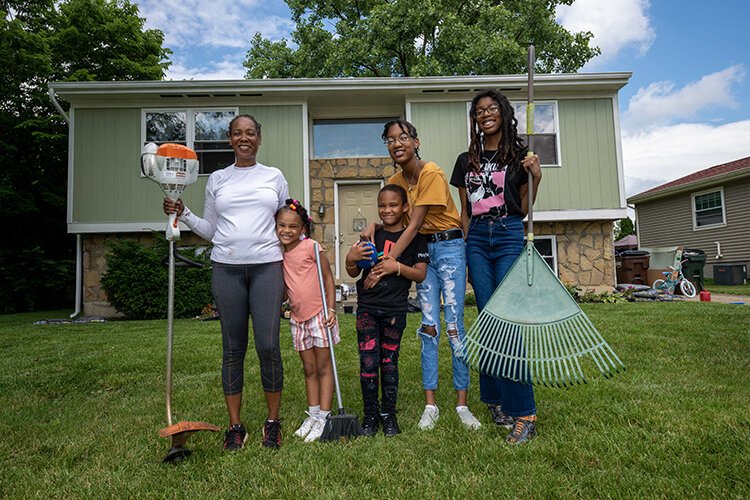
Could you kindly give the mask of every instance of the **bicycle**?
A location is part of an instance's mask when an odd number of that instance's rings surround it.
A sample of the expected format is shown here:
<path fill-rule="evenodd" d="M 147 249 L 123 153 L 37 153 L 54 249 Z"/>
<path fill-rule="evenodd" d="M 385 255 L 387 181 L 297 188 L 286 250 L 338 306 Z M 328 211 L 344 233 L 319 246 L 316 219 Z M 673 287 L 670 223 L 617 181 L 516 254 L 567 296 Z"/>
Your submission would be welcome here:
<path fill-rule="evenodd" d="M 679 270 L 669 265 L 671 272 L 664 272 L 665 279 L 658 279 L 653 282 L 652 287 L 654 290 L 669 294 L 673 293 L 675 287 L 679 285 L 681 291 L 684 296 L 691 298 L 696 297 L 696 288 L 690 281 L 685 278 L 682 272 L 682 264 L 689 260 L 685 259 L 680 262 L 680 266 Z"/>

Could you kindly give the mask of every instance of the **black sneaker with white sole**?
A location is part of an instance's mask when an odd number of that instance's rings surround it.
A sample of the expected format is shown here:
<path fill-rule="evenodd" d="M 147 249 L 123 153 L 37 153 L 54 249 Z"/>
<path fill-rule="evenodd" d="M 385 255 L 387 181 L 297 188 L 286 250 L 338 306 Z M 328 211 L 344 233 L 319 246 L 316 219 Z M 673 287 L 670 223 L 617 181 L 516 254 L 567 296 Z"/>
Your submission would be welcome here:
<path fill-rule="evenodd" d="M 281 428 L 281 422 L 280 418 L 275 420 L 266 420 L 263 429 L 263 433 L 262 446 L 268 448 L 279 448 L 281 444 L 282 433 Z"/>
<path fill-rule="evenodd" d="M 503 427 L 510 430 L 513 426 L 514 422 L 514 418 L 506 414 L 505 414 L 500 405 L 492 404 L 488 404 L 487 406 L 490 413 L 492 419 L 495 424 Z"/>
<path fill-rule="evenodd" d="M 240 450 L 244 445 L 248 438 L 247 432 L 242 424 L 233 424 L 225 433 L 225 438 L 223 447 L 225 450 L 232 451 Z"/>

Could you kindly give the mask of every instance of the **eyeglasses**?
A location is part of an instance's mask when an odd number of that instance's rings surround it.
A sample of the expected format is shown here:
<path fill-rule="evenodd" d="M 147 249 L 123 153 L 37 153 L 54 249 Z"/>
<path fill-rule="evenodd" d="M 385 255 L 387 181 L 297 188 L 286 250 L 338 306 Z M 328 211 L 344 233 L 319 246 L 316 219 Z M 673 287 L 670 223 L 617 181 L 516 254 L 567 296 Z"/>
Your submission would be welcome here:
<path fill-rule="evenodd" d="M 476 108 L 474 112 L 474 117 L 478 118 L 486 114 L 490 115 L 495 114 L 500 110 L 500 106 L 496 104 L 492 104 L 486 108 Z"/>
<path fill-rule="evenodd" d="M 397 141 L 401 144 L 408 144 L 411 139 L 411 137 L 404 133 L 395 138 L 393 137 L 388 137 L 384 140 L 384 144 L 385 144 L 390 147 L 394 145 Z"/>

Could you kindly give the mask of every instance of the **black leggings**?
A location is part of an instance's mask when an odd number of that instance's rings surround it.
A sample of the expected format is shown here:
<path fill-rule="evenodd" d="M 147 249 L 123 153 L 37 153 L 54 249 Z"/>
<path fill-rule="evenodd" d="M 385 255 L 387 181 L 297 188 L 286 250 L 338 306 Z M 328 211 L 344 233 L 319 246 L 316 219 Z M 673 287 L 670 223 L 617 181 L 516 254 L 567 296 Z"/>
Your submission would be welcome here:
<path fill-rule="evenodd" d="M 255 346 L 259 361 L 262 385 L 265 392 L 280 392 L 283 386 L 283 371 L 280 347 L 280 311 L 284 290 L 282 262 L 277 262 L 249 265 L 232 265 L 213 262 L 212 291 L 218 309 L 221 325 L 223 345 L 222 376 L 224 395 L 240 394 L 243 388 L 244 378 L 244 360 L 248 344 L 248 317 L 252 316 L 252 322 Z"/>
<path fill-rule="evenodd" d="M 399 379 L 398 366 L 398 361 L 401 338 L 406 325 L 406 313 L 397 313 L 369 310 L 358 308 L 356 325 L 360 358 L 360 377 L 364 406 L 364 415 L 371 416 L 396 412 Z M 382 396 L 382 406 L 378 400 L 378 387 L 380 381 Z"/>

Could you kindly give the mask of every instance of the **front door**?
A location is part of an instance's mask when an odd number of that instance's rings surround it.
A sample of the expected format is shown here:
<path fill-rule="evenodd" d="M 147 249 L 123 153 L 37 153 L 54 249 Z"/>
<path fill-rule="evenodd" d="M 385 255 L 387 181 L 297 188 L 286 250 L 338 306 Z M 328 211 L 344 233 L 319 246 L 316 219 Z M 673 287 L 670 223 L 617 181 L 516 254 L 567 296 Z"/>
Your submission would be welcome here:
<path fill-rule="evenodd" d="M 382 181 L 374 181 L 365 183 L 337 184 L 338 196 L 337 226 L 339 231 L 337 240 L 338 250 L 336 275 L 341 281 L 350 283 L 356 280 L 349 277 L 345 270 L 345 259 L 350 247 L 359 240 L 360 232 L 371 222 L 380 222 L 377 209 L 377 195 L 382 185 Z"/>

